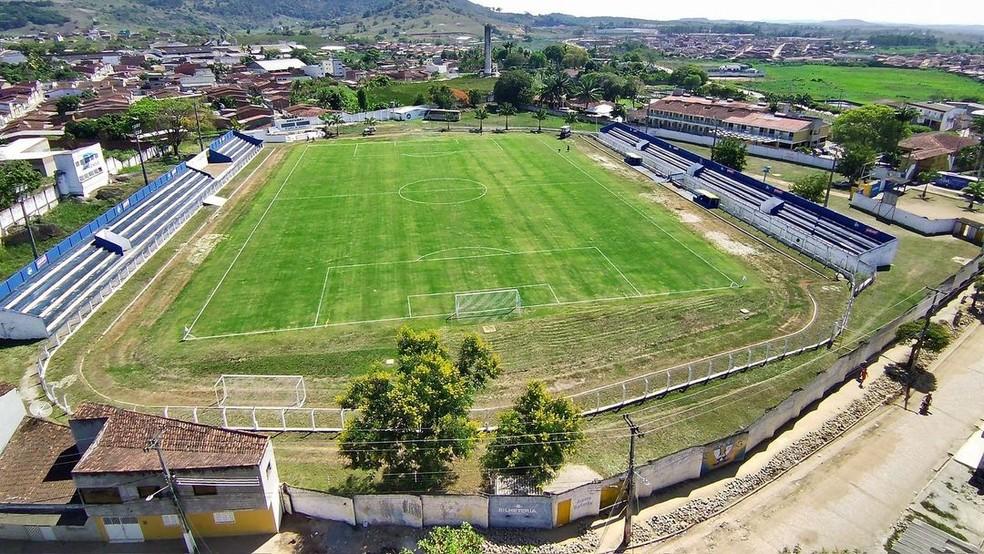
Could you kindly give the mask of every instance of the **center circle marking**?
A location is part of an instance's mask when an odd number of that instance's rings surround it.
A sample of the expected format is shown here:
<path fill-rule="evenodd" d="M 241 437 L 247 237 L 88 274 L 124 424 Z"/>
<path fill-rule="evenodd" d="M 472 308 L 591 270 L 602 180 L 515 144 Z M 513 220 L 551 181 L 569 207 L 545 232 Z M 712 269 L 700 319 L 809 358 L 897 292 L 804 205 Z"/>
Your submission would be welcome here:
<path fill-rule="evenodd" d="M 485 196 L 488 191 L 487 186 L 478 181 L 466 178 L 438 177 L 414 181 L 406 184 L 399 189 L 398 193 L 401 198 L 412 203 L 436 205 L 446 205 L 461 204 L 477 200 Z M 444 193 L 465 192 L 474 190 L 475 196 L 454 200 L 440 201 L 420 200 L 410 197 L 410 195 L 417 194 Z M 449 182 L 448 186 L 425 190 L 415 190 L 413 186 L 431 182 Z M 453 183 L 459 183 L 456 187 Z"/>

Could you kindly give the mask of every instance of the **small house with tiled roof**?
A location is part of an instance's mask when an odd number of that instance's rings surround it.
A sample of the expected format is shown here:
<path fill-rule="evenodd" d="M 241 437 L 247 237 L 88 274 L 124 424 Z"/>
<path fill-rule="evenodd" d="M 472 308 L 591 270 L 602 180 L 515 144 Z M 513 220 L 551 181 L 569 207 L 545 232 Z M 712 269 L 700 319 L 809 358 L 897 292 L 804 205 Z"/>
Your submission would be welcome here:
<path fill-rule="evenodd" d="M 81 456 L 72 474 L 88 516 L 100 519 L 108 540 L 131 541 L 180 538 L 182 534 L 181 510 L 185 513 L 193 535 L 204 537 L 274 533 L 278 531 L 282 512 L 279 491 L 280 485 L 271 441 L 264 436 L 135 412 L 100 404 L 83 404 L 77 408 L 70 421 L 70 427 Z M 173 477 L 176 497 L 160 491 L 165 485 L 162 463 L 166 464 Z"/>

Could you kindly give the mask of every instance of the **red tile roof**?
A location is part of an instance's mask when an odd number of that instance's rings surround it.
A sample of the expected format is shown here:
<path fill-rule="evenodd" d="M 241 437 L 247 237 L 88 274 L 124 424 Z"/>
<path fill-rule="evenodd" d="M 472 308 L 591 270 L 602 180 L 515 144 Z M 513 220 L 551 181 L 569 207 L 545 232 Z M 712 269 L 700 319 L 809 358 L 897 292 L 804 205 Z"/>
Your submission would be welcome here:
<path fill-rule="evenodd" d="M 105 405 L 87 403 L 80 406 L 73 415 L 72 420 L 105 420 L 102 430 L 75 468 L 74 473 L 135 472 L 161 470 L 157 452 L 144 450 L 151 438 L 160 434 L 162 449 L 171 469 L 216 469 L 259 465 L 267 447 L 268 438 L 258 434 L 229 430 L 121 409 Z"/>
<path fill-rule="evenodd" d="M 922 160 L 955 153 L 965 148 L 976 145 L 978 141 L 971 137 L 963 137 L 952 133 L 942 132 L 930 132 L 912 135 L 899 143 L 900 148 L 910 152 L 910 157 L 914 160 Z"/>
<path fill-rule="evenodd" d="M 23 420 L 0 456 L 0 503 L 19 504 L 63 504 L 69 502 L 75 493 L 76 489 L 70 473 L 79 457 L 70 428 L 39 419 L 28 417 Z"/>

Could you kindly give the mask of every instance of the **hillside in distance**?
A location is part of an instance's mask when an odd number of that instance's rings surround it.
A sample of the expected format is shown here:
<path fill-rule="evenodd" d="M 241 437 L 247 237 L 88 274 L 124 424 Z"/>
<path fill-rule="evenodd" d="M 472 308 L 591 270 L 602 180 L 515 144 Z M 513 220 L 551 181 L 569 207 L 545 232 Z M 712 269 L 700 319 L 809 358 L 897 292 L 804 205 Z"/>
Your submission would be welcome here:
<path fill-rule="evenodd" d="M 500 13 L 465 0 L 280 0 L 276 2 L 261 0 L 42 0 L 34 1 L 0 1 L 0 32 L 59 31 L 83 30 L 93 28 L 175 31 L 213 29 L 218 25 L 231 32 L 239 30 L 267 30 L 280 25 L 324 28 L 368 35 L 382 34 L 389 35 L 423 33 L 478 33 L 484 23 L 492 23 L 513 33 L 530 17 Z"/>

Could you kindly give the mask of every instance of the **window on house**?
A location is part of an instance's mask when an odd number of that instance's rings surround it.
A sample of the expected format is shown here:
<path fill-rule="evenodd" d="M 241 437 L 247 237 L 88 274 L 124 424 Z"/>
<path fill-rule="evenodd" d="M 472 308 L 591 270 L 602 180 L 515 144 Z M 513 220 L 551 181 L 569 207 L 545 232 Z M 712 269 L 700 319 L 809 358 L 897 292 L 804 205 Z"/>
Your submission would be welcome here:
<path fill-rule="evenodd" d="M 166 514 L 161 517 L 164 527 L 175 527 L 179 525 L 180 521 L 178 516 L 173 514 Z"/>
<path fill-rule="evenodd" d="M 215 486 L 205 485 L 193 485 L 193 495 L 198 496 L 217 495 L 217 489 Z"/>
<path fill-rule="evenodd" d="M 119 489 L 115 487 L 106 487 L 102 488 L 80 488 L 79 491 L 85 504 L 118 504 L 122 502 Z"/>
<path fill-rule="evenodd" d="M 213 513 L 213 519 L 216 524 L 235 524 L 235 513 L 230 511 L 225 512 L 217 512 Z"/>

